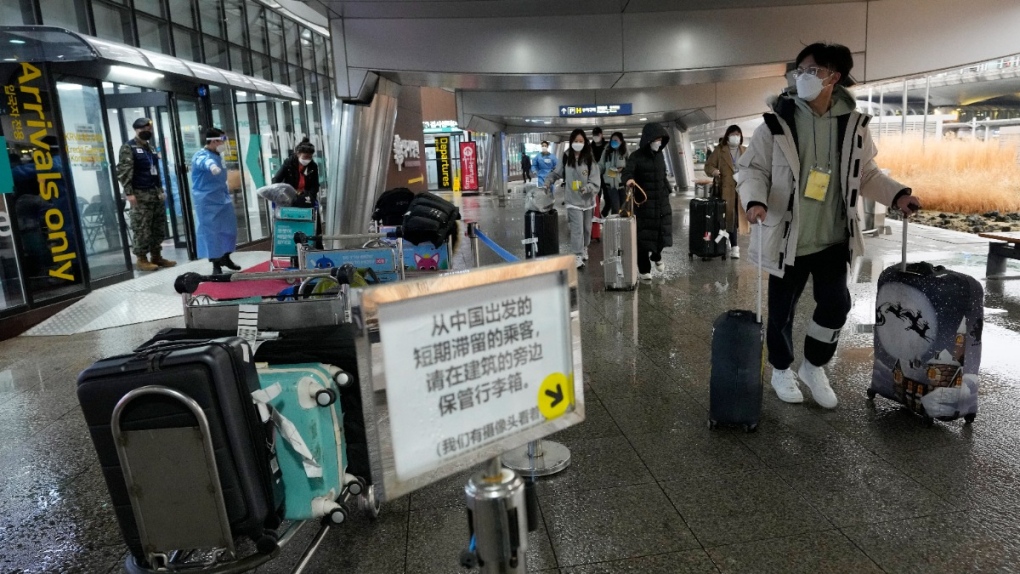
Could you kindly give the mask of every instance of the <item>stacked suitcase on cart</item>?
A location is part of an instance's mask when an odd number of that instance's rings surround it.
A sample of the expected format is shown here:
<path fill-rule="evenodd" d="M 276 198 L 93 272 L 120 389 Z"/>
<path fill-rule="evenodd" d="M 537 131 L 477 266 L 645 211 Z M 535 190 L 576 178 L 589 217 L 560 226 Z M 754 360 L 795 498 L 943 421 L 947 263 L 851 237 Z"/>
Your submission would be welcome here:
<path fill-rule="evenodd" d="M 176 283 L 185 301 L 185 329 L 166 329 L 130 354 L 100 360 L 78 376 L 78 396 L 100 460 L 121 530 L 130 551 L 126 566 L 128 572 L 152 572 L 184 567 L 196 572 L 245 571 L 275 557 L 288 532 L 312 520 L 322 521 L 320 533 L 345 520 L 353 500 L 375 517 L 379 509 L 369 477 L 367 442 L 359 388 L 353 326 L 347 320 L 345 292 L 286 301 L 267 296 L 263 302 L 205 301 L 191 295 L 204 280 L 242 280 L 266 276 L 296 278 L 300 275 L 328 275 L 339 284 L 347 284 L 354 273 L 350 267 L 316 272 L 292 271 L 211 276 L 183 275 Z M 239 540 L 248 538 L 256 550 L 244 553 Z M 305 551 L 314 552 L 322 536 Z"/>

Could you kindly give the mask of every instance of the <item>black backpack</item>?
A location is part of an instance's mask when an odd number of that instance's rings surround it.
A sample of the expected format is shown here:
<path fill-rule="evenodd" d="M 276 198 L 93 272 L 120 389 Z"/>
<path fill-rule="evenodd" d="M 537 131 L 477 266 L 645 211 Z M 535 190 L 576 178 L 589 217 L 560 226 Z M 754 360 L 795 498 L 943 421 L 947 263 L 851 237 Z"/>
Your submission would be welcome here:
<path fill-rule="evenodd" d="M 415 196 L 414 192 L 407 188 L 400 187 L 384 191 L 377 200 L 372 217 L 374 221 L 381 221 L 383 226 L 393 226 L 400 225 L 411 203 Z"/>
<path fill-rule="evenodd" d="M 431 242 L 437 247 L 444 244 L 451 235 L 455 236 L 457 232 L 457 222 L 461 217 L 459 210 L 454 204 L 432 193 L 425 192 L 419 194 L 413 199 L 403 220 L 402 227 L 402 236 L 407 240 L 416 245 L 425 242 Z"/>

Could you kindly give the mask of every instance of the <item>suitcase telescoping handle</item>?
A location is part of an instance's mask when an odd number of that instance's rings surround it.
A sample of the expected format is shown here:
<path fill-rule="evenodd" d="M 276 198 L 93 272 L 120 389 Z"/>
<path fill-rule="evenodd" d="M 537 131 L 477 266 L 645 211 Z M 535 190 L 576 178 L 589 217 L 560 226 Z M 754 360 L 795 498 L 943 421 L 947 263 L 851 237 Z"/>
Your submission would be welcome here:
<path fill-rule="evenodd" d="M 907 268 L 907 251 L 908 229 L 908 216 L 903 213 L 902 222 L 902 234 L 901 257 L 901 263 L 900 272 L 906 272 Z"/>
<path fill-rule="evenodd" d="M 178 276 L 174 284 L 176 292 L 180 294 L 193 294 L 198 288 L 200 284 L 207 282 L 228 282 L 283 279 L 290 280 L 300 280 L 317 277 L 330 277 L 342 285 L 352 283 L 357 268 L 348 263 L 338 267 L 320 270 L 305 270 L 250 273 L 237 273 L 213 275 L 207 275 L 191 272 Z"/>
<path fill-rule="evenodd" d="M 762 263 L 763 255 L 763 220 L 758 217 L 757 222 L 759 227 L 758 238 L 758 262 L 757 291 L 756 314 L 756 321 L 762 324 L 762 303 L 763 293 L 762 295 L 763 269 Z"/>

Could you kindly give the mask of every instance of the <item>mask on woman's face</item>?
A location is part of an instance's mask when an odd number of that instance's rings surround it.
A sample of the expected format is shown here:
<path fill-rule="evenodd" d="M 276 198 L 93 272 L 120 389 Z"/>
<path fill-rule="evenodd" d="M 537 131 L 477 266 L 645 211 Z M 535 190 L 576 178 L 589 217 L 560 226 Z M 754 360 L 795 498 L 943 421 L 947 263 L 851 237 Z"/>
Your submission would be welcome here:
<path fill-rule="evenodd" d="M 612 140 L 610 143 L 610 147 L 615 150 L 619 148 L 621 144 L 620 145 L 620 141 L 616 140 Z"/>
<path fill-rule="evenodd" d="M 733 135 L 729 136 L 728 141 L 729 145 L 735 147 L 739 145 L 740 145 L 741 136 L 737 135 Z"/>
<path fill-rule="evenodd" d="M 658 152 L 661 147 L 663 141 L 659 140 L 654 140 L 656 141 L 651 142 L 650 147 L 653 152 Z"/>
<path fill-rule="evenodd" d="M 603 139 L 603 136 L 601 135 L 597 135 L 593 136 L 593 141 L 596 143 L 601 143 Z"/>
<path fill-rule="evenodd" d="M 541 149 L 541 153 L 547 153 L 549 152 L 549 148 L 547 146 L 543 146 Z"/>
<path fill-rule="evenodd" d="M 576 152 L 580 152 L 584 149 L 584 144 L 579 142 L 575 142 L 571 144 L 571 148 Z"/>
<path fill-rule="evenodd" d="M 302 166 L 306 166 L 310 164 L 312 160 L 309 158 L 300 157 L 302 158 L 299 158 L 299 162 Z"/>
<path fill-rule="evenodd" d="M 226 151 L 226 146 L 223 142 L 214 148 L 215 152 L 222 155 L 223 152 Z"/>

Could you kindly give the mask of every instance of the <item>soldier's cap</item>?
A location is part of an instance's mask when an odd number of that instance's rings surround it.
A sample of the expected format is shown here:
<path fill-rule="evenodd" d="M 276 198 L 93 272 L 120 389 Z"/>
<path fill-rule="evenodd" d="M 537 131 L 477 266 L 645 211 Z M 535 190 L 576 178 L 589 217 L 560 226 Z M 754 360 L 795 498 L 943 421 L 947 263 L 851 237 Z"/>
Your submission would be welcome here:
<path fill-rule="evenodd" d="M 139 118 L 134 121 L 132 125 L 133 129 L 139 129 L 151 126 L 153 122 L 147 118 Z"/>

